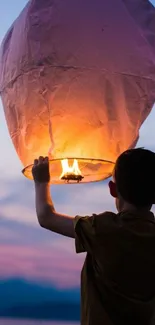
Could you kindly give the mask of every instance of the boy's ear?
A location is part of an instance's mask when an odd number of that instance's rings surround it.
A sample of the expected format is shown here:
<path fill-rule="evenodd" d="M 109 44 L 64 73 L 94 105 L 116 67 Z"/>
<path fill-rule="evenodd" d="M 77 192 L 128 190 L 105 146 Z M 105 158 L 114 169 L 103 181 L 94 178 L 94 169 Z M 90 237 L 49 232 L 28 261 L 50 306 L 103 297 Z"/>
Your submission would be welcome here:
<path fill-rule="evenodd" d="M 109 182 L 109 187 L 110 193 L 112 197 L 117 198 L 117 193 L 116 184 L 112 181 Z"/>

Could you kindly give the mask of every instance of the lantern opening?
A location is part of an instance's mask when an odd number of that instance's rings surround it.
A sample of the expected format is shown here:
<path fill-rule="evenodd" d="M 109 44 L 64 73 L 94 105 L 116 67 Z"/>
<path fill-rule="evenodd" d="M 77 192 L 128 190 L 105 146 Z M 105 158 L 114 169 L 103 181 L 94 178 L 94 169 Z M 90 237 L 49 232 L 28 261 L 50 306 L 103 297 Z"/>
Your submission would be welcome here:
<path fill-rule="evenodd" d="M 73 165 L 71 166 L 69 166 L 68 159 L 65 159 L 61 160 L 62 169 L 62 173 L 60 177 L 61 180 L 64 180 L 68 182 L 71 181 L 77 181 L 78 183 L 85 177 L 83 177 L 79 168 L 77 159 L 74 159 Z"/>
<path fill-rule="evenodd" d="M 75 157 L 61 157 L 55 159 L 49 160 L 50 178 L 50 183 L 53 184 L 80 184 L 100 181 L 104 180 L 112 175 L 113 168 L 115 163 L 111 161 L 100 159 L 85 158 Z M 27 179 L 33 180 L 32 171 L 33 164 L 29 164 L 21 171 Z"/>

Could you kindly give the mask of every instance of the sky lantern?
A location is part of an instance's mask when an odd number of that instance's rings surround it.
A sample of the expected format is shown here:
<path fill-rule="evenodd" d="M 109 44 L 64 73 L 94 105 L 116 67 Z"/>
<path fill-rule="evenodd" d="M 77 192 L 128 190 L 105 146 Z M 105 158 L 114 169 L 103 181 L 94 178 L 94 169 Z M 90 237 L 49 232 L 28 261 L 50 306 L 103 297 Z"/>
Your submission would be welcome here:
<path fill-rule="evenodd" d="M 65 182 L 87 182 L 103 180 L 111 175 L 116 159 L 121 152 L 136 145 L 139 135 L 139 129 L 149 114 L 155 101 L 155 10 L 149 1 L 124 0 L 41 0 L 30 0 L 24 9 L 8 31 L 2 43 L 0 53 L 0 91 L 9 132 L 17 153 L 24 167 L 23 172 L 26 177 L 32 179 L 32 169 L 33 159 L 41 155 L 50 157 L 51 184 L 61 184 Z"/>

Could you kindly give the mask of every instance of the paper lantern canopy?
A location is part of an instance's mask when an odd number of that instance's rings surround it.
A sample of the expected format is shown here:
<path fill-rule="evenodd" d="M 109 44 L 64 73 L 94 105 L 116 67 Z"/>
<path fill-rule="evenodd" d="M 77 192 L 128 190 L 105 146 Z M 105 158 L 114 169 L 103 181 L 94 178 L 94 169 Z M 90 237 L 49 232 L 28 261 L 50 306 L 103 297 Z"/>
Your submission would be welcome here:
<path fill-rule="evenodd" d="M 87 182 L 103 180 L 111 175 L 116 159 L 121 152 L 136 145 L 138 139 L 140 127 L 150 112 L 155 100 L 155 8 L 147 1 L 138 1 L 138 7 L 132 0 L 85 0 L 49 0 L 43 1 L 31 0 L 24 9 L 9 30 L 2 43 L 0 54 L 0 90 L 6 119 L 10 135 L 18 155 L 24 167 L 24 173 L 28 178 L 32 178 L 31 170 L 34 159 L 41 155 L 50 157 L 51 183 L 61 184 L 65 181 L 78 182 Z"/>

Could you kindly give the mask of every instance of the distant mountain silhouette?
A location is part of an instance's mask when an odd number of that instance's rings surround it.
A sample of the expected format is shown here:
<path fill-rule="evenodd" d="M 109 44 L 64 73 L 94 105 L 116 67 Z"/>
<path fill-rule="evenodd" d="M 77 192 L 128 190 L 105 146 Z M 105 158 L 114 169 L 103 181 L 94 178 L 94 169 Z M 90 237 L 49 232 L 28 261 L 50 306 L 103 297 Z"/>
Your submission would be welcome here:
<path fill-rule="evenodd" d="M 79 321 L 80 319 L 80 305 L 75 303 L 76 304 L 68 303 L 56 303 L 58 304 L 43 303 L 45 304 L 35 305 L 28 305 L 20 306 L 20 305 L 15 307 L 6 309 L 1 311 L 0 314 L 1 317 L 14 318 L 20 318 L 20 319 L 24 318 L 45 320 L 49 320 L 70 321 Z"/>
<path fill-rule="evenodd" d="M 13 317 L 41 319 L 64 320 L 68 320 L 74 321 L 79 320 L 80 310 L 80 301 L 79 288 L 72 289 L 68 290 L 59 290 L 53 286 L 38 283 L 30 282 L 20 279 L 10 279 L 5 281 L 0 279 L 0 317 Z"/>

